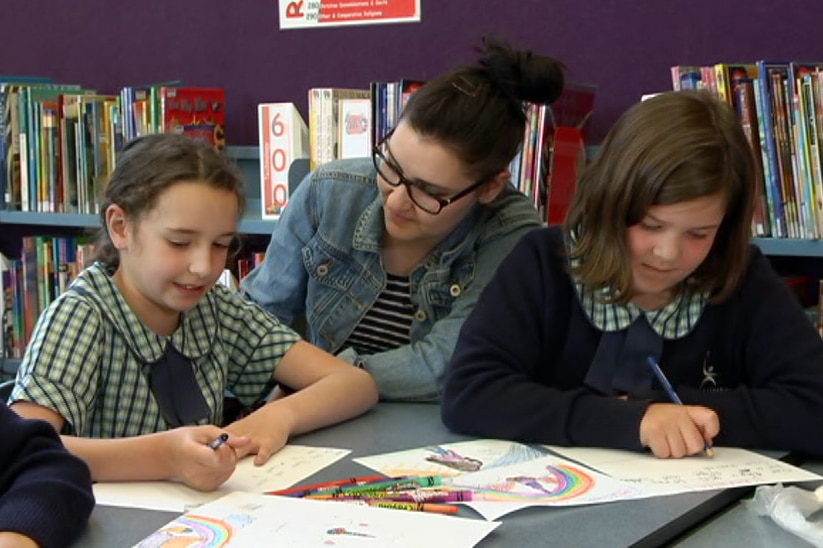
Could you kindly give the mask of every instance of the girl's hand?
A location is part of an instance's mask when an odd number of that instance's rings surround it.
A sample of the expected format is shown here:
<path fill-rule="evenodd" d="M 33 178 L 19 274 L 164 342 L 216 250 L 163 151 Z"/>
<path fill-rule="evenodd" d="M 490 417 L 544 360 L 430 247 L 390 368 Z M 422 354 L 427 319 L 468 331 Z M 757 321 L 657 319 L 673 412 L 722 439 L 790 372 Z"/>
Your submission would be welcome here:
<path fill-rule="evenodd" d="M 0 532 L 0 548 L 38 548 L 38 544 L 31 538 L 15 532 Z"/>
<path fill-rule="evenodd" d="M 250 439 L 230 434 L 226 442 L 214 450 L 208 446 L 222 434 L 227 432 L 215 426 L 198 426 L 196 427 L 182 427 L 169 431 L 169 452 L 175 479 L 180 479 L 188 486 L 201 491 L 213 491 L 225 482 L 233 473 L 238 460 L 237 451 L 244 451 L 250 444 Z"/>
<path fill-rule="evenodd" d="M 706 444 L 712 444 L 712 440 L 719 432 L 720 428 L 718 415 L 714 411 L 706 407 L 670 404 L 652 404 L 648 408 L 640 423 L 640 440 L 642 445 L 649 448 L 655 456 L 662 458 L 679 458 L 696 454 L 703 452 Z"/>
<path fill-rule="evenodd" d="M 258 466 L 265 464 L 272 455 L 284 447 L 288 440 L 290 429 L 286 414 L 278 412 L 279 405 L 275 403 L 268 403 L 256 411 L 245 417 L 228 425 L 225 429 L 235 435 L 250 438 L 250 444 L 238 452 L 238 458 L 251 454 L 256 453 L 254 464 Z"/>

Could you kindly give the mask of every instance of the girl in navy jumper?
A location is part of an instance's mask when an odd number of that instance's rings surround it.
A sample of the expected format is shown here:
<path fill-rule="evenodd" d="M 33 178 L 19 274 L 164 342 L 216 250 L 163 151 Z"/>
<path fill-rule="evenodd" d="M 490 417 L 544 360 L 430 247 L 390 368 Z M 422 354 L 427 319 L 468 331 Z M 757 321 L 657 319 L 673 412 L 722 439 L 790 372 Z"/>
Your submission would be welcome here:
<path fill-rule="evenodd" d="M 54 429 L 44 421 L 22 419 L 6 407 L 5 403 L 0 403 L 0 430 L 3 434 L 3 442 L 0 446 L 0 546 L 20 548 L 31 547 L 54 548 L 71 544 L 85 528 L 94 504 L 90 473 L 86 464 L 66 451 Z"/>
<path fill-rule="evenodd" d="M 581 177 L 565 225 L 538 230 L 526 235 L 501 266 L 462 329 L 447 375 L 442 407 L 443 422 L 453 430 L 473 435 L 552 444 L 651 450 L 658 457 L 681 457 L 701 452 L 707 444 L 791 450 L 823 455 L 819 424 L 823 411 L 823 343 L 794 296 L 757 248 L 749 243 L 757 176 L 754 157 L 733 110 L 705 92 L 671 92 L 636 105 L 624 114 L 607 136 L 598 155 Z M 657 361 L 685 405 L 672 404 L 648 365 L 649 358 Z"/>

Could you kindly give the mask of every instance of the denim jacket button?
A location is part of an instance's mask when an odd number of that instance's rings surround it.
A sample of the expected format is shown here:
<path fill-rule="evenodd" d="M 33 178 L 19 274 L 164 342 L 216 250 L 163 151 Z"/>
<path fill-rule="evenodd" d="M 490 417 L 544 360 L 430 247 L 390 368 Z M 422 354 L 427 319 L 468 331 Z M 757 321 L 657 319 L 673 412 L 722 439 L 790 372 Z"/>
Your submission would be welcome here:
<path fill-rule="evenodd" d="M 462 293 L 462 289 L 460 285 L 458 284 L 454 284 L 452 285 L 451 285 L 449 290 L 452 297 L 458 297 Z"/>
<path fill-rule="evenodd" d="M 415 312 L 414 316 L 415 320 L 421 322 L 425 320 L 427 316 L 425 311 L 421 309 L 419 309 Z"/>
<path fill-rule="evenodd" d="M 329 270 L 328 266 L 324 264 L 317 266 L 316 271 L 317 275 L 322 277 L 327 275 Z"/>

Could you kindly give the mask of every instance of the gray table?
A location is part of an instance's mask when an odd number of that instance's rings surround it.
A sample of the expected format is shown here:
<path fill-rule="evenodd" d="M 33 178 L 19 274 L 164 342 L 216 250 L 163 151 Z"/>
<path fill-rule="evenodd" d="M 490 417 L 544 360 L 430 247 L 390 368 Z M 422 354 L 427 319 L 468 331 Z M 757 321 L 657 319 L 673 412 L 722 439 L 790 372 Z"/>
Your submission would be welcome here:
<path fill-rule="evenodd" d="M 502 525 L 480 543 L 482 547 L 570 546 L 659 546 L 670 542 L 751 492 L 751 489 L 730 489 L 598 505 L 563 508 L 529 508 L 501 517 Z M 293 439 L 293 443 L 352 449 L 352 454 L 307 479 L 304 483 L 322 482 L 349 476 L 367 475 L 374 472 L 350 460 L 355 457 L 414 448 L 430 444 L 460 441 L 468 438 L 450 433 L 440 422 L 439 406 L 431 404 L 381 404 L 360 418 Z M 93 512 L 87 532 L 75 546 L 86 548 L 131 546 L 175 517 L 172 513 L 98 506 Z M 460 514 L 472 518 L 481 519 L 475 512 L 465 507 Z M 713 538 L 709 527 L 700 532 L 710 542 Z M 701 540 L 697 535 L 690 546 L 698 546 Z M 775 525 L 770 523 L 771 528 L 781 530 Z"/>
<path fill-rule="evenodd" d="M 777 525 L 770 517 L 757 515 L 742 502 L 734 505 L 691 532 L 675 545 L 679 548 L 693 548 L 711 546 L 737 546 L 751 548 L 772 548 L 778 546 L 782 548 L 808 548 L 810 544 Z M 816 461 L 801 466 L 817 474 L 823 475 L 823 462 Z M 808 489 L 815 489 L 820 483 L 798 484 L 798 486 Z"/>

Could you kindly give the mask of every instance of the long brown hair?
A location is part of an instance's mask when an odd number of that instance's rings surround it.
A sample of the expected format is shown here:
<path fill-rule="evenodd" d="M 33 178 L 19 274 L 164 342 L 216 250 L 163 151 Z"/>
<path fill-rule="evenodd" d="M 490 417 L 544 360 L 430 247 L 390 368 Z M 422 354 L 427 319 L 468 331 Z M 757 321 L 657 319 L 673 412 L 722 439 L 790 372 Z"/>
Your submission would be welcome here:
<path fill-rule="evenodd" d="M 721 195 L 725 201 L 726 212 L 709 255 L 686 282 L 691 290 L 709 292 L 712 300 L 720 301 L 728 297 L 737 285 L 747 265 L 755 189 L 758 179 L 754 156 L 733 109 L 707 92 L 701 91 L 683 91 L 665 93 L 633 106 L 618 121 L 608 134 L 595 158 L 582 174 L 566 222 L 566 229 L 577 236 L 571 255 L 577 265 L 571 272 L 591 288 L 611 288 L 614 302 L 626 303 L 631 299 L 632 276 L 625 230 L 642 220 L 651 206 L 677 203 L 711 195 Z"/>

